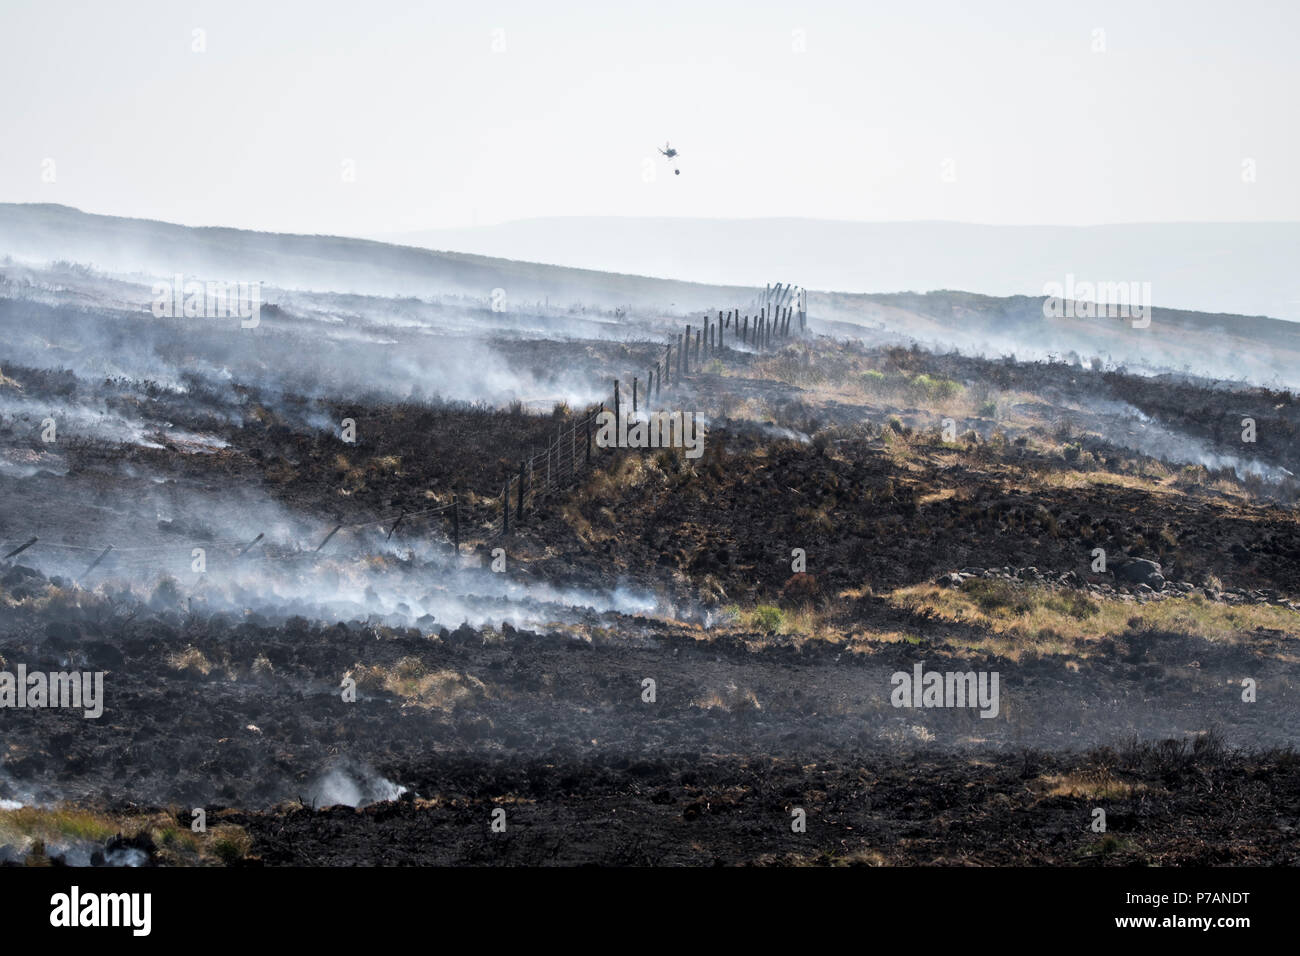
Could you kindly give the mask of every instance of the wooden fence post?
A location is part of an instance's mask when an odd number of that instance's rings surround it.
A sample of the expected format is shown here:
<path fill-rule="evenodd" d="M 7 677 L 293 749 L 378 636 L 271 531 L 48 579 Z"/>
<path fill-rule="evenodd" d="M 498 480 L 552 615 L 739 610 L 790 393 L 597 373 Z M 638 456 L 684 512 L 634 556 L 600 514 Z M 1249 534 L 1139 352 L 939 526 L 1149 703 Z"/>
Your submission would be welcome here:
<path fill-rule="evenodd" d="M 510 484 L 510 478 L 507 477 L 502 496 L 503 518 L 503 535 L 509 535 L 510 506 L 509 498 Z"/>
<path fill-rule="evenodd" d="M 86 578 L 115 548 L 110 545 L 102 551 L 82 574 L 80 577 L 82 579 Z M 253 546 L 250 543 L 249 547 Z M 261 535 L 258 536 L 260 540 Z"/>
<path fill-rule="evenodd" d="M 332 538 L 343 526 L 340 524 L 334 527 L 325 537 L 315 550 L 318 553 Z"/>
<path fill-rule="evenodd" d="M 632 404 L 634 417 L 638 411 L 638 384 L 639 386 L 638 378 L 634 375 L 633 383 Z"/>
<path fill-rule="evenodd" d="M 524 511 L 525 481 L 525 462 L 521 459 L 519 468 L 518 487 L 517 518 L 522 522 Z"/>
<path fill-rule="evenodd" d="M 18 547 L 4 555 L 1 560 L 7 560 L 21 553 L 36 544 L 39 538 L 34 536 Z"/>
<path fill-rule="evenodd" d="M 459 513 L 458 496 L 453 494 L 453 534 L 454 550 L 458 556 L 460 549 L 460 528 Z"/>

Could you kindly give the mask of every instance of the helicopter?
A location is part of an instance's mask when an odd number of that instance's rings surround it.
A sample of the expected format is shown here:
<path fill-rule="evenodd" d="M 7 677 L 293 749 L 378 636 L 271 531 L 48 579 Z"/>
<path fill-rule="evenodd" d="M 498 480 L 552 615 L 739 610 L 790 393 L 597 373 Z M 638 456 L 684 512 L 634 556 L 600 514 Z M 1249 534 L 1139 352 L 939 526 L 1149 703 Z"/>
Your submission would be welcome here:
<path fill-rule="evenodd" d="M 677 156 L 679 151 L 672 147 L 666 140 L 665 147 L 659 150 L 660 153 L 666 157 L 669 161 L 673 161 Z M 675 168 L 674 169 L 674 175 L 680 175 L 680 170 Z"/>

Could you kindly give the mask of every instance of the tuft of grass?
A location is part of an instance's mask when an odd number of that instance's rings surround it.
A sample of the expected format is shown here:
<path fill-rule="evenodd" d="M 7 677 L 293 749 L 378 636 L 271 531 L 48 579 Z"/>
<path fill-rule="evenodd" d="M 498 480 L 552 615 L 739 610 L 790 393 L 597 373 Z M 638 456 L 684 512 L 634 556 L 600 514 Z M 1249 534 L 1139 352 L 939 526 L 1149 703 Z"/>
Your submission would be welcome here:
<path fill-rule="evenodd" d="M 755 608 L 751 619 L 754 626 L 766 633 L 776 633 L 780 631 L 785 622 L 785 614 L 780 608 L 770 605 L 760 605 Z"/>
<path fill-rule="evenodd" d="M 408 656 L 400 659 L 390 667 L 355 665 L 349 672 L 361 687 L 374 691 L 385 691 L 403 699 L 410 704 L 427 710 L 432 709 L 447 711 L 478 702 L 486 696 L 487 688 L 479 678 L 447 669 L 431 669 L 417 656 Z"/>
<path fill-rule="evenodd" d="M 225 866 L 233 866 L 248 857 L 252 849 L 253 843 L 251 836 L 241 827 L 227 824 L 212 828 L 208 834 L 208 851 Z"/>
<path fill-rule="evenodd" d="M 1041 776 L 1035 783 L 1049 796 L 1075 798 L 1089 800 L 1116 800 L 1127 799 L 1148 789 L 1144 783 L 1130 783 L 1115 777 L 1106 769 L 1065 774 Z"/>
<path fill-rule="evenodd" d="M 909 391 L 920 400 L 930 402 L 947 402 L 958 396 L 962 390 L 962 386 L 954 380 L 922 373 L 911 379 L 909 383 Z"/>
<path fill-rule="evenodd" d="M 761 705 L 755 693 L 751 690 L 732 683 L 720 690 L 716 690 L 693 701 L 691 706 L 704 710 L 714 709 L 734 713 L 762 710 Z"/>
<path fill-rule="evenodd" d="M 172 653 L 167 659 L 168 665 L 176 670 L 187 671 L 205 676 L 211 672 L 213 665 L 201 651 L 192 645 L 188 645 L 184 650 Z"/>

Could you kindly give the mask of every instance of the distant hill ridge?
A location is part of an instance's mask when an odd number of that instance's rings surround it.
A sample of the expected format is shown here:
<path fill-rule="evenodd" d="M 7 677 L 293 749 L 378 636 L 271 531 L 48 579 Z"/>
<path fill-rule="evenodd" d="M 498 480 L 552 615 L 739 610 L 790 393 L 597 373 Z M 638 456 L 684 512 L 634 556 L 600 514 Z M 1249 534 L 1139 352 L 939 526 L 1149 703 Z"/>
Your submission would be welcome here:
<path fill-rule="evenodd" d="M 280 234 L 223 227 L 189 227 L 170 223 L 90 214 L 65 206 L 44 204 L 0 204 L 0 255 L 44 261 L 65 260 L 90 264 L 104 271 L 263 281 L 269 285 L 385 296 L 462 294 L 486 301 L 500 287 L 513 307 L 547 299 L 552 305 L 631 306 L 672 314 L 744 305 L 752 299 L 753 286 L 686 281 L 403 246 L 361 238 Z M 1041 295 L 990 296 L 976 290 L 884 293 L 812 292 L 807 299 L 812 330 L 877 340 L 911 340 L 935 347 L 1033 358 L 1070 353 L 1111 362 L 1188 371 L 1217 378 L 1300 385 L 1300 323 L 1214 311 L 1165 308 L 1156 283 L 1151 327 L 1138 330 L 1115 318 L 1046 318 Z M 972 238 L 968 254 L 976 258 L 990 254 L 976 240 L 987 229 L 1015 231 L 1018 227 L 967 227 L 954 224 L 895 224 L 902 228 L 949 227 Z M 818 284 L 799 271 L 797 254 L 788 265 L 777 259 L 763 281 L 792 281 L 816 290 Z M 1287 237 L 1298 228 L 1292 224 L 1266 224 L 1241 228 Z M 1086 276 L 1091 281 L 1140 279 L 1128 270 L 1115 276 Z M 675 220 L 654 220 L 662 226 L 690 230 Z M 863 224 L 825 224 L 852 230 Z M 605 220 L 571 220 L 600 225 Z"/>

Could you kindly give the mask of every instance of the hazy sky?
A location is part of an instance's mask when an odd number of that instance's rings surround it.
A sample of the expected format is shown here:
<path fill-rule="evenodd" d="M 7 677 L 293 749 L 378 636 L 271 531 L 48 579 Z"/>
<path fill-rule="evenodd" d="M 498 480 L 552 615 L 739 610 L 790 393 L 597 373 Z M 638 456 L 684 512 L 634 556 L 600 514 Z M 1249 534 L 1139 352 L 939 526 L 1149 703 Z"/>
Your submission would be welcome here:
<path fill-rule="evenodd" d="M 112 214 L 288 231 L 366 234 L 554 215 L 791 216 L 871 220 L 949 219 L 975 222 L 1071 224 L 1184 220 L 1300 220 L 1300 2 L 814 2 L 492 3 L 357 2 L 0 0 L 0 201 L 51 201 Z M 655 158 L 656 179 L 645 182 L 644 163 L 667 138 L 681 150 L 679 177 Z M 1253 161 L 1255 182 L 1243 181 L 1243 164 Z M 344 161 L 352 161 L 356 181 L 344 181 Z"/>

